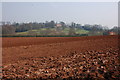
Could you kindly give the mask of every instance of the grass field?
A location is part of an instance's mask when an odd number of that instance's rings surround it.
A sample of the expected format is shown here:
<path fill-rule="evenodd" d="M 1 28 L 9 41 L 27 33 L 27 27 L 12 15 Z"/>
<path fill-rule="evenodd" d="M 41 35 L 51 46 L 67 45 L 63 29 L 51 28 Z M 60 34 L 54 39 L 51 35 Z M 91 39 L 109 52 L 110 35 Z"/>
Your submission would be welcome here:
<path fill-rule="evenodd" d="M 69 28 L 64 28 L 63 30 L 59 29 L 61 30 L 57 30 L 57 28 L 48 28 L 50 29 L 45 28 L 41 28 L 41 29 L 30 30 L 25 32 L 18 32 L 15 34 L 20 35 L 25 35 L 32 34 L 43 35 L 45 33 L 49 33 L 51 35 L 55 34 L 59 34 L 60 36 L 60 34 L 67 35 L 69 34 Z M 75 29 L 75 33 L 78 34 L 88 34 L 89 32 L 90 31 L 79 29 Z"/>

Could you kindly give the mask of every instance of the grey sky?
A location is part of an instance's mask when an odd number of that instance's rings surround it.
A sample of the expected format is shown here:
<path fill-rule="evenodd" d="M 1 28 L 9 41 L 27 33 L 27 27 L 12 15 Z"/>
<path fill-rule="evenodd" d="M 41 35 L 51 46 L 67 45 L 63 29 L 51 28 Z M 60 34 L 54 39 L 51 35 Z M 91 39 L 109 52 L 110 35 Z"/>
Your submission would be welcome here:
<path fill-rule="evenodd" d="M 57 21 L 63 21 L 67 23 L 74 22 L 82 24 L 100 24 L 104 26 L 108 26 L 110 28 L 118 25 L 118 7 L 117 2 L 60 2 L 56 3 L 52 2 L 3 2 L 2 5 L 2 19 L 3 21 L 18 22 L 43 22 L 52 20 Z"/>

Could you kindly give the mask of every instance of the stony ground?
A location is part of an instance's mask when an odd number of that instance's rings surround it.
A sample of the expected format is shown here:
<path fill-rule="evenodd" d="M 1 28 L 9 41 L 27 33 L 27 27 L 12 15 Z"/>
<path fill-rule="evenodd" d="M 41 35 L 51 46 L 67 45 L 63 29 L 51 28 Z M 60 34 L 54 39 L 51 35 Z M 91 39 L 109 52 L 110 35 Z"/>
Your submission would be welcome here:
<path fill-rule="evenodd" d="M 43 38 L 44 39 L 37 38 L 37 40 L 38 44 L 33 43 L 32 41 L 28 39 L 28 42 L 32 42 L 28 44 L 21 44 L 23 43 L 27 42 L 27 38 L 25 42 L 24 39 L 20 45 L 20 42 L 15 41 L 7 39 L 4 38 L 3 45 L 3 80 L 11 79 L 14 80 L 102 80 L 100 79 L 107 80 L 120 80 L 120 71 L 119 52 L 119 41 L 118 36 L 98 36 L 94 37 L 90 37 L 70 38 L 47 38 L 49 39 Z M 54 42 L 51 41 L 54 40 Z M 9 46 L 6 45 L 9 44 Z M 30 38 L 33 39 L 35 38 Z M 47 43 L 44 42 L 46 41 Z"/>

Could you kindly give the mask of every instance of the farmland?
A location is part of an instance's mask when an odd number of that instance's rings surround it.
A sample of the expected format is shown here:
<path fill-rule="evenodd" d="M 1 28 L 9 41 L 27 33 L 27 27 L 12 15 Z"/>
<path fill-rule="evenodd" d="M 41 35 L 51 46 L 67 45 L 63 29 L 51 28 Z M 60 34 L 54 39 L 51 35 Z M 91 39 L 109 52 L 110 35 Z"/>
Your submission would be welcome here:
<path fill-rule="evenodd" d="M 71 80 L 83 79 L 81 80 L 92 79 L 101 79 L 105 80 L 112 79 L 120 79 L 120 75 L 119 70 L 120 70 L 119 57 L 119 37 L 116 35 L 112 36 L 98 36 L 70 37 L 7 37 L 3 37 L 2 40 L 2 48 L 3 46 L 2 52 L 3 58 L 2 56 L 3 62 L 3 80 L 9 79 L 13 79 L 32 80 L 32 79 L 39 80 L 47 79 L 54 80 L 62 80 L 60 79 L 68 80 L 73 79 Z"/>

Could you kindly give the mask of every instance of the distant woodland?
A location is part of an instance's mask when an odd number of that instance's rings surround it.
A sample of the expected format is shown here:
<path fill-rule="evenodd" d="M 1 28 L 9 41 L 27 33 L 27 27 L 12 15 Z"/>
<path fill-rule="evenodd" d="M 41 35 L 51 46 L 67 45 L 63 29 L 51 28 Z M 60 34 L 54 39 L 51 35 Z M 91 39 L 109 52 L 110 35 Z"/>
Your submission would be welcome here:
<path fill-rule="evenodd" d="M 2 22 L 2 36 L 88 36 L 103 35 L 115 35 L 120 34 L 120 27 L 115 26 L 111 29 L 108 28 L 104 26 L 97 24 L 92 25 L 88 24 L 83 24 L 85 25 L 78 24 L 74 22 L 70 23 L 71 24 L 66 24 L 66 23 L 62 21 L 60 22 L 51 21 L 47 21 L 45 22 L 40 23 L 36 22 L 23 23 L 19 23 L 13 22 L 15 23 L 6 22 Z"/>

